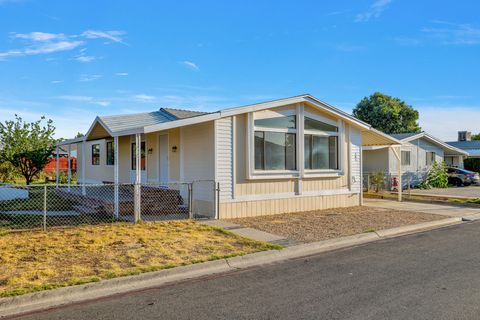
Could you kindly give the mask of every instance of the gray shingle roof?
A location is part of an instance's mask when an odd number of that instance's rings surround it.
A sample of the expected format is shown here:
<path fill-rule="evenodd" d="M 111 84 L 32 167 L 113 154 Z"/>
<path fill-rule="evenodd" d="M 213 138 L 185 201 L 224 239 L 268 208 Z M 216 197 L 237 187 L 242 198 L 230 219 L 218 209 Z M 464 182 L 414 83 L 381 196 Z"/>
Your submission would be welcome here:
<path fill-rule="evenodd" d="M 466 150 L 471 149 L 480 149 L 480 141 L 474 140 L 472 141 L 458 141 L 446 142 L 450 145 L 454 146 L 454 147 Z"/>
<path fill-rule="evenodd" d="M 409 138 L 418 134 L 420 133 L 401 133 L 397 134 L 391 134 L 389 135 L 396 139 L 401 140 Z"/>
<path fill-rule="evenodd" d="M 182 109 L 168 108 L 162 108 L 159 110 L 164 111 L 178 119 L 184 119 L 193 117 L 201 115 L 207 114 L 207 112 L 203 112 L 187 110 Z"/>
<path fill-rule="evenodd" d="M 175 119 L 170 115 L 162 111 L 154 111 L 156 112 L 141 113 L 121 115 L 105 116 L 99 117 L 101 121 L 105 124 L 112 133 L 144 127 L 144 126 L 157 124 L 171 121 Z"/>
<path fill-rule="evenodd" d="M 206 112 L 193 111 L 180 109 L 168 108 L 162 108 L 158 111 L 144 113 L 126 114 L 122 115 L 104 116 L 98 118 L 105 124 L 112 133 L 140 128 L 145 126 L 158 124 L 177 120 L 184 119 L 206 114 Z"/>

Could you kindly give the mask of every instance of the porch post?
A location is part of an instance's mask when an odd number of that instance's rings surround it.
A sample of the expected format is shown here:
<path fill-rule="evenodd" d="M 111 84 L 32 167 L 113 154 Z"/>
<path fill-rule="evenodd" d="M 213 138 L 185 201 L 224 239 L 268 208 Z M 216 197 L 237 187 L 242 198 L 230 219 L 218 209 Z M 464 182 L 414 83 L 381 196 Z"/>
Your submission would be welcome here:
<path fill-rule="evenodd" d="M 56 149 L 56 187 L 58 190 L 59 182 L 59 147 L 57 144 Z"/>
<path fill-rule="evenodd" d="M 68 167 L 67 172 L 68 177 L 67 181 L 68 187 L 68 192 L 70 192 L 71 188 L 70 189 L 71 185 L 71 144 L 68 144 L 67 159 L 68 162 L 67 169 Z"/>
<path fill-rule="evenodd" d="M 82 195 L 86 196 L 86 181 L 85 183 L 86 175 L 86 160 L 87 156 L 86 151 L 86 140 L 83 140 L 82 143 Z"/>
<path fill-rule="evenodd" d="M 397 180 L 398 188 L 397 186 L 398 192 L 398 201 L 401 202 L 402 200 L 402 179 L 401 160 L 401 146 L 398 146 L 398 150 L 393 147 L 391 147 L 392 150 L 397 160 L 397 173 L 398 177 Z"/>
<path fill-rule="evenodd" d="M 136 160 L 136 164 L 135 177 L 136 175 L 135 183 L 135 187 L 134 212 L 134 221 L 135 223 L 139 221 L 140 220 L 141 202 L 140 204 L 141 198 L 141 134 L 137 133 L 135 137 L 136 137 L 136 143 L 135 147 L 136 151 L 136 157 L 135 162 Z"/>
<path fill-rule="evenodd" d="M 115 136 L 114 139 L 114 213 L 115 219 L 119 219 L 119 172 L 118 141 L 118 136 Z"/>

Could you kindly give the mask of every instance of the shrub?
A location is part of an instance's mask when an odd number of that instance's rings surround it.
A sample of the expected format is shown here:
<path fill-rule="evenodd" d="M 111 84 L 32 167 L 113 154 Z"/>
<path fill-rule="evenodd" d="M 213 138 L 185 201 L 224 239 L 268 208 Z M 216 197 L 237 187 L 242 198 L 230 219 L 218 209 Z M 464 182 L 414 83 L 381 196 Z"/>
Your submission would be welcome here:
<path fill-rule="evenodd" d="M 422 183 L 421 187 L 426 189 L 431 188 L 448 188 L 448 179 L 447 168 L 445 162 L 440 163 L 436 162 L 435 162 L 429 172 L 428 172 L 426 180 Z"/>
<path fill-rule="evenodd" d="M 377 194 L 384 185 L 385 181 L 385 173 L 382 171 L 378 171 L 380 172 L 375 172 L 370 174 L 369 176 L 370 184 L 371 185 L 375 187 L 375 192 L 377 192 Z"/>

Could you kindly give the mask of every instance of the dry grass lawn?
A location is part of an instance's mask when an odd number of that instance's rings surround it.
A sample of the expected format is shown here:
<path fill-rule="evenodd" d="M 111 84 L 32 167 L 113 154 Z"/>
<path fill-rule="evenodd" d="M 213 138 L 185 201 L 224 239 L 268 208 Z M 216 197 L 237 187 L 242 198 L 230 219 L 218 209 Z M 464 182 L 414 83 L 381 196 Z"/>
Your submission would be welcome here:
<path fill-rule="evenodd" d="M 283 236 L 287 238 L 303 242 L 311 242 L 368 232 L 441 219 L 445 218 L 444 216 L 422 213 L 379 208 L 363 207 L 352 207 L 350 208 L 339 208 L 317 211 L 283 214 L 248 218 L 232 219 L 230 221 L 244 226 L 258 229 L 267 232 Z"/>
<path fill-rule="evenodd" d="M 22 294 L 29 292 L 97 281 L 110 278 L 141 273 L 201 262 L 272 249 L 276 249 L 280 247 L 239 237 L 229 232 L 190 221 L 171 221 L 171 222 L 90 226 L 50 230 L 46 232 L 37 231 L 15 232 L 0 235 L 0 297 Z"/>

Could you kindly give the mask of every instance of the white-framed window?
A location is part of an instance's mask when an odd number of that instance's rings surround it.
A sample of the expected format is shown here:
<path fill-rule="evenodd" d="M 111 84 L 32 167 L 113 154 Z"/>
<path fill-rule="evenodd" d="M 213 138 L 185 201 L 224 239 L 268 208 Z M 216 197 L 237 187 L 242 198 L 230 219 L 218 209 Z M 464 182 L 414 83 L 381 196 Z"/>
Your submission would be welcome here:
<path fill-rule="evenodd" d="M 251 179 L 266 177 L 283 178 L 303 176 L 309 177 L 311 176 L 331 174 L 337 175 L 341 174 L 341 163 L 342 127 L 341 122 L 313 113 L 304 110 L 303 106 L 287 107 L 271 110 L 266 110 L 249 113 L 248 118 L 249 122 L 248 126 L 249 156 L 248 174 Z"/>
<path fill-rule="evenodd" d="M 304 115 L 304 167 L 306 171 L 312 170 L 331 171 L 339 170 L 339 127 L 337 122 L 306 112 Z"/>
<path fill-rule="evenodd" d="M 253 150 L 254 154 L 254 171 L 297 171 L 297 148 L 296 143 L 297 137 L 297 118 L 295 110 L 288 110 L 272 111 L 264 111 L 255 114 L 253 122 L 254 132 L 254 146 Z"/>
<path fill-rule="evenodd" d="M 411 162 L 411 151 L 401 151 L 401 165 L 404 166 L 410 166 Z"/>
<path fill-rule="evenodd" d="M 426 164 L 427 166 L 432 165 L 433 165 L 433 164 L 436 160 L 436 153 L 434 152 L 426 152 Z"/>
<path fill-rule="evenodd" d="M 93 144 L 92 147 L 92 154 L 91 158 L 92 162 L 92 165 L 100 165 L 100 144 Z"/>

